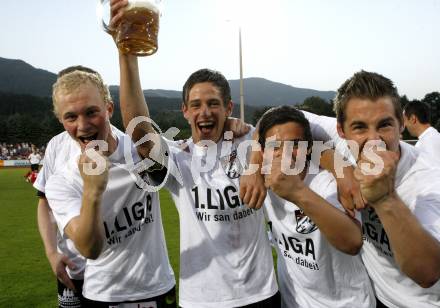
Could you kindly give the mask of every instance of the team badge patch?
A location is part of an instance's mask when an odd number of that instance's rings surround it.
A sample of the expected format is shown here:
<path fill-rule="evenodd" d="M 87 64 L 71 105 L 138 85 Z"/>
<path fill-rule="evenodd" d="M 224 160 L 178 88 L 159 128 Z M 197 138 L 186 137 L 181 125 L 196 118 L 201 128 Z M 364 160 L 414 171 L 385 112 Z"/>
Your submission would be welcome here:
<path fill-rule="evenodd" d="M 142 171 L 137 178 L 137 182 L 135 182 L 136 187 L 139 189 L 143 189 L 144 186 L 145 188 L 145 184 L 150 185 L 151 185 L 151 182 L 149 177 L 147 173 L 147 171 Z"/>
<path fill-rule="evenodd" d="M 224 171 L 229 178 L 234 179 L 239 178 L 243 171 L 243 169 L 237 157 L 237 151 L 233 150 L 229 156 L 222 157 L 220 160 Z"/>
<path fill-rule="evenodd" d="M 303 234 L 307 234 L 311 233 L 317 229 L 317 227 L 315 223 L 307 216 L 306 216 L 302 210 L 296 210 L 295 212 L 295 216 L 297 224 L 296 229 L 297 232 Z"/>

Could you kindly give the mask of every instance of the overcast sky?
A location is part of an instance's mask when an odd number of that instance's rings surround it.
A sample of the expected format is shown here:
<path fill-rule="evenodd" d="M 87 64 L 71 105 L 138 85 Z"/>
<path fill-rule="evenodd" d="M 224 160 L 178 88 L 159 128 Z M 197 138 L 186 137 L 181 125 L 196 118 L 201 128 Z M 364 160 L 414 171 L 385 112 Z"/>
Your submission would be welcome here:
<path fill-rule="evenodd" d="M 222 71 L 228 79 L 239 79 L 237 23 L 226 20 L 236 19 L 242 9 L 244 77 L 261 77 L 294 86 L 322 90 L 334 90 L 356 71 L 361 69 L 379 72 L 395 82 L 401 94 L 407 94 L 409 98 L 421 98 L 427 93 L 440 90 L 440 0 L 331 0 L 252 0 L 163 0 L 164 10 L 160 27 L 158 52 L 153 56 L 140 59 L 142 87 L 146 89 L 158 88 L 180 90 L 189 74 L 204 66 Z M 101 72 L 108 84 L 119 84 L 119 72 L 117 62 L 117 52 L 112 39 L 99 28 L 96 16 L 96 1 L 92 0 L 2 0 L 0 15 L 0 57 L 24 60 L 35 67 L 57 72 L 68 66 L 78 64 L 89 66 Z"/>

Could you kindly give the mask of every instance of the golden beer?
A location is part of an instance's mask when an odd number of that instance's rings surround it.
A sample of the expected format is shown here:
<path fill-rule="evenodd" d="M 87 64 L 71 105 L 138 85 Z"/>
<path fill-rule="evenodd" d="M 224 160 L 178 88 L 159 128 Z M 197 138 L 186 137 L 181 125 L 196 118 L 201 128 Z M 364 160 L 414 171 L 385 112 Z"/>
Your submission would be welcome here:
<path fill-rule="evenodd" d="M 118 27 L 117 26 L 115 37 L 116 43 L 120 51 L 125 54 L 133 54 L 139 56 L 146 56 L 154 54 L 157 50 L 158 46 L 157 40 L 159 27 L 159 10 L 152 6 L 129 6 L 124 13 L 121 21 Z"/>

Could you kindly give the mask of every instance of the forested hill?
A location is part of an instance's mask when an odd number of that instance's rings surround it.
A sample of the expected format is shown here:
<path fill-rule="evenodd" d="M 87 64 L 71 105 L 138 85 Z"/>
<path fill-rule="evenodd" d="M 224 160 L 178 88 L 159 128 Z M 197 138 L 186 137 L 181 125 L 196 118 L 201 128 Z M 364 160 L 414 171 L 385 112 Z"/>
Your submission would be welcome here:
<path fill-rule="evenodd" d="M 62 127 L 52 112 L 51 92 L 52 86 L 56 79 L 56 75 L 45 70 L 36 68 L 21 60 L 15 60 L 0 58 L 0 142 L 16 143 L 21 142 L 30 142 L 40 145 L 47 143 L 50 138 L 61 131 Z M 300 108 L 322 115 L 334 116 L 331 100 L 334 96 L 335 92 L 297 88 L 261 78 L 245 78 L 244 83 L 245 107 L 245 122 L 255 124 L 257 120 L 269 106 L 286 105 L 296 105 Z M 163 130 L 173 126 L 181 130 L 179 137 L 187 137 L 190 133 L 187 121 L 183 118 L 181 110 L 182 99 L 180 91 L 156 89 L 152 89 L 144 91 L 152 117 Z M 421 100 L 431 107 L 431 123 L 440 130 L 440 92 L 430 92 Z M 119 86 L 110 86 L 110 91 L 114 100 L 116 108 L 112 121 L 113 124 L 122 129 L 122 123 L 119 108 Z M 230 80 L 232 98 L 235 103 L 233 116 L 239 117 L 239 80 Z M 403 106 L 410 100 L 404 95 L 400 98 Z M 410 135 L 404 134 L 405 139 Z"/>
<path fill-rule="evenodd" d="M 21 60 L 17 60 L 0 58 L 0 92 L 20 94 L 27 94 L 35 96 L 47 97 L 51 96 L 52 85 L 56 79 L 56 74 L 35 67 Z M 298 104 L 304 101 L 306 97 L 316 96 L 328 101 L 334 97 L 335 91 L 321 91 L 310 89 L 299 88 L 261 78 L 253 78 L 244 78 L 244 86 L 245 104 L 258 107 L 267 106 L 275 106 L 285 104 Z M 181 99 L 181 91 L 158 89 L 145 89 L 144 94 L 148 97 L 156 97 Z M 239 80 L 230 80 L 231 92 L 233 101 L 239 103 Z M 117 91 L 118 86 L 110 86 L 112 90 Z"/>

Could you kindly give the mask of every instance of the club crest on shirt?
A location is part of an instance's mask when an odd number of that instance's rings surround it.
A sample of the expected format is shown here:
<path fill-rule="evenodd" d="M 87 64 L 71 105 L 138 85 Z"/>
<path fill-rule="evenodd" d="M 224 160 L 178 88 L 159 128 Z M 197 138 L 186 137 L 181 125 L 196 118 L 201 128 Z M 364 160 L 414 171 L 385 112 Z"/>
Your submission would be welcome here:
<path fill-rule="evenodd" d="M 302 210 L 296 210 L 295 213 L 296 223 L 297 221 L 296 230 L 297 232 L 303 234 L 307 234 L 311 233 L 317 229 L 317 227 L 315 223 L 307 216 L 306 216 Z"/>
<path fill-rule="evenodd" d="M 239 178 L 242 173 L 243 169 L 237 157 L 237 151 L 233 150 L 229 156 L 225 156 L 219 159 L 222 165 L 224 171 L 229 178 L 234 179 Z"/>
<path fill-rule="evenodd" d="M 147 173 L 147 171 L 142 171 L 137 178 L 137 181 L 139 182 L 135 182 L 136 187 L 139 189 L 144 189 L 142 188 L 146 185 L 144 184 L 151 185 L 151 182 Z"/>

